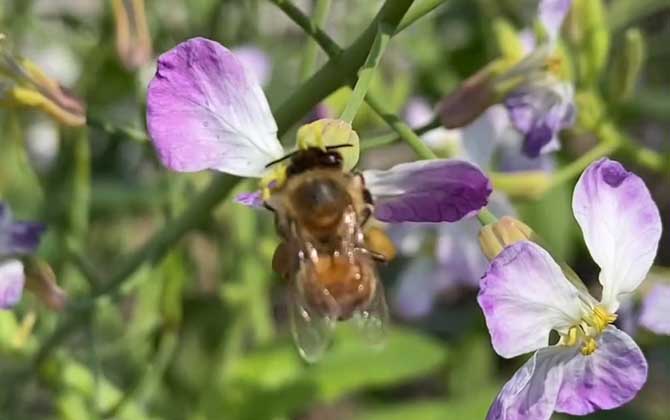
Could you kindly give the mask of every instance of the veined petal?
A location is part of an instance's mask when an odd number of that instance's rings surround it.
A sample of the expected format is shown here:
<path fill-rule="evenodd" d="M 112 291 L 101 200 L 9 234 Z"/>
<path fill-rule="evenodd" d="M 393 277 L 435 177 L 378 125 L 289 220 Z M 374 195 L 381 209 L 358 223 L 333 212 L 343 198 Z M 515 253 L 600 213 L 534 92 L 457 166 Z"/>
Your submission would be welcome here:
<path fill-rule="evenodd" d="M 602 302 L 611 313 L 618 309 L 620 295 L 632 292 L 640 285 L 650 269 L 656 254 L 662 229 L 659 211 L 642 179 L 624 169 L 620 163 L 607 159 L 602 159 L 589 166 L 580 178 L 575 188 L 573 198 L 573 211 L 576 219 L 582 230 L 586 244 L 594 260 L 601 268 L 600 281 L 603 286 Z"/>
<path fill-rule="evenodd" d="M 545 28 L 550 42 L 554 43 L 558 38 L 562 24 L 571 6 L 572 0 L 541 0 L 538 7 L 538 18 Z"/>
<path fill-rule="evenodd" d="M 644 299 L 642 305 L 640 317 L 640 324 L 647 329 L 657 334 L 670 335 L 670 285 L 664 284 L 656 284 Z"/>
<path fill-rule="evenodd" d="M 487 204 L 492 188 L 489 180 L 478 167 L 465 161 L 453 160 L 427 160 L 396 165 L 388 170 L 368 170 L 363 173 L 367 187 L 375 199 L 375 217 L 382 221 L 394 223 L 403 222 L 454 222 L 475 213 Z"/>
<path fill-rule="evenodd" d="M 16 260 L 0 261 L 0 309 L 9 309 L 18 303 L 22 296 L 25 280 L 23 265 L 20 261 Z"/>
<path fill-rule="evenodd" d="M 553 412 L 563 376 L 563 372 L 561 367 L 564 362 L 575 356 L 578 351 L 574 348 L 570 348 L 554 346 L 538 350 L 515 374 L 504 386 L 489 410 L 486 420 L 548 420 Z"/>
<path fill-rule="evenodd" d="M 276 136 L 277 127 L 264 94 L 254 76 L 249 74 L 243 65 L 228 49 L 213 41 L 202 38 L 195 38 L 184 42 L 160 56 L 155 77 L 149 84 L 147 102 L 147 125 L 160 159 L 164 165 L 173 170 L 187 172 L 213 169 L 239 176 L 261 176 L 267 163 L 281 157 L 284 152 Z"/>
<path fill-rule="evenodd" d="M 563 380 L 559 393 L 555 410 L 561 412 L 573 415 L 585 415 L 601 409 L 611 409 L 619 407 L 633 399 L 646 381 L 648 369 L 646 359 L 637 345 L 630 336 L 613 326 L 609 326 L 598 339 L 598 347 L 595 352 L 587 356 L 579 352 L 563 366 Z"/>
<path fill-rule="evenodd" d="M 495 351 L 503 357 L 510 358 L 548 346 L 550 330 L 564 331 L 579 321 L 582 316 L 582 310 L 580 304 L 580 292 L 566 279 L 558 265 L 546 251 L 536 244 L 528 241 L 522 241 L 505 248 L 491 263 L 487 272 L 481 280 L 478 301 L 484 313 Z"/>
<path fill-rule="evenodd" d="M 242 64 L 247 72 L 251 72 L 254 76 L 261 86 L 265 86 L 270 80 L 272 69 L 272 65 L 269 57 L 259 48 L 252 45 L 248 45 L 235 48 L 232 50 L 235 56 Z"/>

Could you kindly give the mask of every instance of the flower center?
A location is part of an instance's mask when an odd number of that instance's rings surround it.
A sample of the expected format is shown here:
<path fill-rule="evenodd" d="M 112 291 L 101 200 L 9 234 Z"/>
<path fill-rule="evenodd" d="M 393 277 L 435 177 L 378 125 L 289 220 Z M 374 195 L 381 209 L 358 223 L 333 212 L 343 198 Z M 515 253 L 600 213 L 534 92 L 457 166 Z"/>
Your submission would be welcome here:
<path fill-rule="evenodd" d="M 595 352 L 598 346 L 596 340 L 609 324 L 613 323 L 617 319 L 617 315 L 610 313 L 600 305 L 593 308 L 592 312 L 583 317 L 578 324 L 573 326 L 569 329 L 567 334 L 563 336 L 560 343 L 567 346 L 582 345 L 581 352 L 583 355 L 587 356 Z"/>

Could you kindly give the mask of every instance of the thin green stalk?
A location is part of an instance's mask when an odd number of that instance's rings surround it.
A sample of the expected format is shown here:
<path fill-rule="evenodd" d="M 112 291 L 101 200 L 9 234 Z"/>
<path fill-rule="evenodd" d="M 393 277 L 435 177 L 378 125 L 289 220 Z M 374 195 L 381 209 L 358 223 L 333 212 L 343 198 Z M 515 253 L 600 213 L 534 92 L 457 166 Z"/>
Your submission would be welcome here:
<path fill-rule="evenodd" d="M 355 73 L 365 62 L 378 31 L 378 24 L 385 24 L 394 31 L 414 0 L 387 0 L 373 21 L 349 48 L 334 56 L 319 71 L 303 84 L 298 92 L 283 103 L 274 115 L 281 132 L 297 121 L 296 116 L 301 117 L 309 112 L 316 104 L 339 88 L 352 80 Z M 299 17 L 300 26 L 310 28 L 310 19 L 296 8 L 286 8 L 293 11 L 289 18 Z M 320 37 L 315 39 L 321 47 L 326 34 L 320 31 Z M 287 5 L 289 1 L 271 0 L 278 5 Z M 328 44 L 332 46 L 335 42 L 329 39 Z M 310 35 L 314 35 L 315 31 L 310 31 Z"/>
<path fill-rule="evenodd" d="M 481 225 L 484 226 L 490 224 L 496 223 L 498 220 L 496 216 L 489 210 L 485 207 L 481 209 L 477 215 L 477 217 Z"/>
<path fill-rule="evenodd" d="M 365 139 L 361 143 L 361 150 L 368 150 L 388 145 L 393 144 L 402 140 L 396 132 L 392 132 Z M 438 118 L 429 123 L 413 130 L 419 136 L 424 134 L 429 131 L 442 126 Z"/>
<path fill-rule="evenodd" d="M 369 95 L 367 97 L 367 102 L 371 109 L 381 116 L 384 120 L 415 152 L 421 159 L 435 159 L 438 157 L 413 130 L 397 116 L 386 111 L 381 103 L 377 98 Z"/>
<path fill-rule="evenodd" d="M 406 142 L 423 159 L 430 159 L 438 157 L 423 142 L 415 132 L 395 115 L 387 112 L 382 105 L 382 101 L 377 98 L 369 92 L 365 97 L 365 99 L 369 106 Z M 342 53 L 342 49 L 324 32 L 318 28 L 309 25 L 309 19 L 297 7 L 289 7 L 293 5 L 288 1 L 270 0 L 276 4 L 285 12 L 287 16 L 314 38 L 331 59 L 331 62 L 344 60 L 345 54 Z M 410 22 L 414 22 L 422 16 L 434 9 L 434 7 L 423 7 L 411 17 Z"/>
<path fill-rule="evenodd" d="M 578 176 L 594 161 L 600 158 L 608 155 L 615 151 L 619 146 L 618 142 L 606 141 L 601 141 L 600 143 L 577 159 L 554 173 L 551 181 L 550 188 L 555 187 Z"/>
<path fill-rule="evenodd" d="M 424 1 L 417 3 L 410 9 L 401 22 L 398 26 L 396 33 L 397 34 L 404 30 L 413 24 L 419 19 L 423 17 L 439 6 L 448 0 L 424 0 Z"/>
<path fill-rule="evenodd" d="M 358 73 L 358 79 L 355 85 L 351 96 L 340 118 L 349 123 L 351 123 L 363 102 L 375 73 L 376 69 L 380 62 L 384 52 L 391 38 L 393 28 L 381 23 L 365 64 Z"/>
<path fill-rule="evenodd" d="M 307 41 L 304 51 L 300 74 L 300 80 L 306 80 L 311 75 L 316 64 L 318 49 L 318 44 L 310 36 Z M 331 0 L 316 0 L 311 21 L 311 26 L 318 28 L 324 25 L 327 16 L 331 5 Z"/>

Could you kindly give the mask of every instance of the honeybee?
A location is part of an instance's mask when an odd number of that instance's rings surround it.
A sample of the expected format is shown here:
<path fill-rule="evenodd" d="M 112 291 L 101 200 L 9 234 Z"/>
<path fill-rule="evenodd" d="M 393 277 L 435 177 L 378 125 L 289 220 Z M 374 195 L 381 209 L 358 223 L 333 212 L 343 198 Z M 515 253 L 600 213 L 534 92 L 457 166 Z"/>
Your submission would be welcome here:
<path fill-rule="evenodd" d="M 328 346 L 335 323 L 352 319 L 367 341 L 374 344 L 383 342 L 388 314 L 383 288 L 376 271 L 376 262 L 385 262 L 393 256 L 394 250 L 390 241 L 379 228 L 365 229 L 366 223 L 373 213 L 373 201 L 361 175 L 343 170 L 343 157 L 336 149 L 343 146 L 329 146 L 324 150 L 314 146 L 293 153 L 286 169 L 286 177 L 281 186 L 273 190 L 265 204 L 275 215 L 276 226 L 282 241 L 275 252 L 273 260 L 273 269 L 290 282 L 291 296 L 290 314 L 292 333 L 301 356 L 311 362 L 318 360 Z"/>

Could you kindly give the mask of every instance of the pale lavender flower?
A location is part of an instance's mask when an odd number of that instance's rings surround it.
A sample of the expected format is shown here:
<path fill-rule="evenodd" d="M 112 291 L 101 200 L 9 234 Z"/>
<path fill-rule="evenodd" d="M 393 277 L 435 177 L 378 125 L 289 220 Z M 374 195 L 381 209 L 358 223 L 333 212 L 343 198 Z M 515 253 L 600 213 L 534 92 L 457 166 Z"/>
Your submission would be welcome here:
<path fill-rule="evenodd" d="M 156 75 L 149 85 L 147 103 L 147 126 L 159 157 L 163 164 L 172 170 L 188 172 L 212 169 L 243 177 L 263 177 L 267 175 L 266 165 L 283 157 L 286 153 L 277 139 L 277 127 L 264 94 L 256 79 L 234 54 L 218 43 L 202 38 L 195 38 L 180 44 L 159 57 Z M 454 160 L 434 160 L 402 164 L 385 171 L 362 171 L 367 185 L 376 203 L 375 216 L 380 220 L 393 223 L 407 221 L 455 221 L 472 214 L 486 205 L 491 189 L 490 182 L 477 167 L 466 162 Z M 253 196 L 246 195 L 237 201 L 258 204 Z"/>
<path fill-rule="evenodd" d="M 35 251 L 39 243 L 39 239 L 45 229 L 41 223 L 14 221 L 9 207 L 0 201 L 0 309 L 9 309 L 20 301 L 24 287 L 25 279 L 22 263 L 14 256 L 29 254 Z"/>
<path fill-rule="evenodd" d="M 528 37 L 527 33 L 522 37 L 525 48 L 532 48 L 525 58 L 511 71 L 509 75 L 527 72 L 527 81 L 504 98 L 504 104 L 509 112 L 512 124 L 524 137 L 522 151 L 527 157 L 535 158 L 543 154 L 557 150 L 560 146 L 557 136 L 558 132 L 573 125 L 575 120 L 574 88 L 570 82 L 560 80 L 543 69 L 557 42 L 561 25 L 571 6 L 571 0 L 541 0 L 538 7 L 538 19 L 544 27 L 547 35 L 547 43 L 535 47 L 535 40 Z"/>
<path fill-rule="evenodd" d="M 478 301 L 484 313 L 495 351 L 502 356 L 508 358 L 535 351 L 534 356 L 505 384 L 486 416 L 488 420 L 549 419 L 554 411 L 574 415 L 583 415 L 599 410 L 616 408 L 632 400 L 647 380 L 647 361 L 632 338 L 612 325 L 622 300 L 636 289 L 645 278 L 655 258 L 662 229 L 659 211 L 643 181 L 614 161 L 603 159 L 592 164 L 582 175 L 575 188 L 573 199 L 573 211 L 592 257 L 601 269 L 599 279 L 603 289 L 600 302 L 591 296 L 583 285 L 570 282 L 548 252 L 533 242 L 523 241 L 510 246 L 494 259 L 482 280 Z M 549 336 L 552 329 L 561 337 L 556 345 L 549 345 Z"/>
<path fill-rule="evenodd" d="M 644 299 L 643 298 L 639 321 L 643 327 L 657 334 L 666 335 L 670 335 L 670 285 L 666 284 L 656 283 Z"/>
<path fill-rule="evenodd" d="M 246 45 L 231 49 L 235 56 L 242 64 L 247 72 L 252 73 L 261 86 L 266 86 L 270 80 L 272 71 L 272 64 L 269 56 L 259 48 L 252 45 Z"/>

